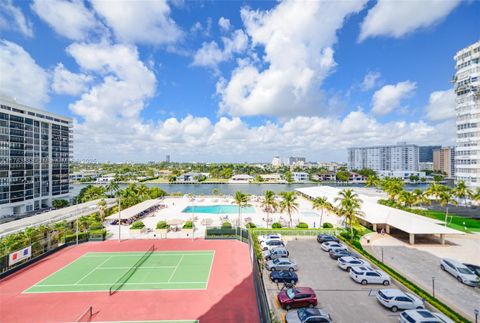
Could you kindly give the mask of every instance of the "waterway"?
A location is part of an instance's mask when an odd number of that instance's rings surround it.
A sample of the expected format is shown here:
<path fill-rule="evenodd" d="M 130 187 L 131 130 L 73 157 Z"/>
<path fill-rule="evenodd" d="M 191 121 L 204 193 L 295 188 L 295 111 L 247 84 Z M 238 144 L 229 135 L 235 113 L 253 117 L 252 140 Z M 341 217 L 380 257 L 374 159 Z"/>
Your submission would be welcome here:
<path fill-rule="evenodd" d="M 213 190 L 218 190 L 221 194 L 232 195 L 237 191 L 253 195 L 263 195 L 264 191 L 270 190 L 276 193 L 287 191 L 292 191 L 297 188 L 314 186 L 319 184 L 313 183 L 272 184 L 179 184 L 157 183 L 147 183 L 147 187 L 158 187 L 170 194 L 177 193 L 187 194 L 191 193 L 195 195 L 207 195 L 212 194 Z M 71 187 L 73 187 L 70 192 L 71 196 L 75 196 L 79 194 L 80 190 L 88 184 L 72 184 Z M 429 185 L 425 184 L 415 184 L 417 185 L 405 184 L 405 190 L 413 190 L 419 188 L 423 190 Z M 332 184 L 320 184 L 323 185 L 338 187 L 354 186 L 359 187 L 363 187 L 363 184 L 350 184 L 346 185 Z M 119 184 L 121 189 L 125 188 L 128 184 Z"/>

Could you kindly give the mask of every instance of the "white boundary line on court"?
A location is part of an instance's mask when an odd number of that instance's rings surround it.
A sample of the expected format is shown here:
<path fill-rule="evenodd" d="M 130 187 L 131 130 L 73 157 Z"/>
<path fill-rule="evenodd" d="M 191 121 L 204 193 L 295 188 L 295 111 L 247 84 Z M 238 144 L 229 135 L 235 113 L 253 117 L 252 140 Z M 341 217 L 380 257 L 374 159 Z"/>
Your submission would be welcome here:
<path fill-rule="evenodd" d="M 152 283 L 148 282 L 130 283 L 126 283 L 122 285 L 154 285 L 169 284 L 173 285 L 174 284 L 191 284 L 189 283 L 196 284 L 203 284 L 206 282 L 203 281 L 199 282 L 162 282 Z M 111 284 L 109 283 L 101 284 L 103 283 L 83 283 L 85 284 L 80 284 L 80 286 L 111 286 Z M 41 287 L 56 287 L 75 286 L 72 284 L 53 284 L 49 285 L 41 285 Z"/>
<path fill-rule="evenodd" d="M 174 268 L 177 266 L 141 266 L 137 268 L 137 270 L 142 269 L 153 269 L 170 268 Z M 113 269 L 130 269 L 133 267 L 99 267 L 101 268 L 96 268 L 96 270 Z"/>
<path fill-rule="evenodd" d="M 152 255 L 159 255 L 167 253 L 176 254 L 185 254 L 189 253 L 196 254 L 200 254 L 205 253 L 203 254 L 215 253 L 215 250 L 167 250 L 161 251 L 163 250 L 157 250 L 152 253 Z M 138 251 L 122 251 L 104 252 L 100 251 L 98 252 L 92 251 L 84 253 L 84 256 L 95 256 L 95 254 L 114 254 L 127 253 L 132 254 L 134 253 L 143 254 L 146 252 Z"/>
<path fill-rule="evenodd" d="M 170 283 L 170 282 L 177 270 L 184 257 L 184 255 L 182 255 L 176 265 L 175 268 L 169 278 L 168 283 Z"/>
<path fill-rule="evenodd" d="M 141 323 L 145 322 L 158 323 L 170 323 L 175 322 L 173 323 L 179 322 L 179 323 L 183 322 L 194 323 L 198 323 L 201 321 L 193 319 L 193 320 L 184 319 L 180 320 L 152 320 L 132 321 L 94 321 L 97 323 L 116 323 L 120 322 L 127 323 Z M 67 323 L 77 323 L 75 322 L 64 322 Z"/>
<path fill-rule="evenodd" d="M 215 250 L 213 250 L 213 257 L 212 255 L 210 266 L 209 273 L 208 275 L 206 284 L 205 289 L 206 290 L 208 289 L 208 285 L 210 281 L 211 272 L 212 270 L 215 257 Z"/>
<path fill-rule="evenodd" d="M 78 283 L 97 270 L 97 268 L 98 268 L 102 265 L 108 261 L 113 257 L 111 256 L 106 259 L 106 260 L 99 264 L 95 267 L 89 272 L 81 278 L 74 283 L 73 285 L 78 285 Z"/>

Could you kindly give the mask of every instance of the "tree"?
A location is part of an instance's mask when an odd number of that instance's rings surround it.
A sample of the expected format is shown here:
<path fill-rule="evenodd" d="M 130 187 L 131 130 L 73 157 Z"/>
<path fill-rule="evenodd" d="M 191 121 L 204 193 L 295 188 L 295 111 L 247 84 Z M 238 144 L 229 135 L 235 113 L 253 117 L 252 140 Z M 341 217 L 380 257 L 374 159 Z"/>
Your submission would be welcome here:
<path fill-rule="evenodd" d="M 158 187 L 154 186 L 156 187 L 153 187 L 149 188 L 148 194 L 150 199 L 154 199 L 164 197 L 168 194 L 163 190 Z"/>
<path fill-rule="evenodd" d="M 61 199 L 56 199 L 52 201 L 52 206 L 56 209 L 64 208 L 65 207 L 69 205 L 69 202 L 67 200 Z"/>
<path fill-rule="evenodd" d="M 379 184 L 379 180 L 376 176 L 372 175 L 374 176 L 369 176 L 367 177 L 365 185 L 368 187 L 377 187 Z"/>
<path fill-rule="evenodd" d="M 420 180 L 419 176 L 417 175 L 411 174 L 409 177 L 409 181 L 415 183 Z"/>
<path fill-rule="evenodd" d="M 212 195 L 220 195 L 220 190 L 218 188 L 214 188 L 212 191 Z"/>
<path fill-rule="evenodd" d="M 176 182 L 177 178 L 175 175 L 172 175 L 168 177 L 168 179 L 169 183 L 173 183 Z"/>
<path fill-rule="evenodd" d="M 105 221 L 105 217 L 106 209 L 107 204 L 104 199 L 101 199 L 98 203 L 99 213 L 100 219 L 102 223 Z"/>
<path fill-rule="evenodd" d="M 438 174 L 434 174 L 433 177 L 435 182 L 437 182 L 437 183 L 442 181 L 444 178 L 442 175 Z"/>
<path fill-rule="evenodd" d="M 395 201 L 400 193 L 403 191 L 404 183 L 402 179 L 398 178 L 390 178 L 386 177 L 388 178 L 383 179 L 380 186 L 383 191 L 386 192 L 390 200 Z"/>
<path fill-rule="evenodd" d="M 425 194 L 426 194 L 430 197 L 432 197 L 437 200 L 438 199 L 439 199 L 442 192 L 446 191 L 447 188 L 444 186 L 436 182 L 432 183 L 431 183 L 429 187 L 426 189 Z"/>
<path fill-rule="evenodd" d="M 278 206 L 278 205 L 275 199 L 275 193 L 272 191 L 268 190 L 264 192 L 264 197 L 262 202 L 262 206 L 265 210 L 267 214 L 267 218 L 266 223 L 267 221 L 267 228 L 269 225 L 270 220 L 269 218 L 269 214 L 274 212 Z"/>
<path fill-rule="evenodd" d="M 148 198 L 149 194 L 149 188 L 144 184 L 142 184 L 137 187 L 136 191 L 138 195 L 138 196 L 142 201 Z"/>
<path fill-rule="evenodd" d="M 296 197 L 295 192 L 281 192 L 280 195 L 282 199 L 280 203 L 280 212 L 285 212 L 288 214 L 289 218 L 289 226 L 292 227 L 292 213 L 297 211 L 298 207 L 298 202 L 296 201 L 297 195 Z"/>
<path fill-rule="evenodd" d="M 255 181 L 261 183 L 259 182 L 263 182 L 263 178 L 259 175 L 256 175 L 255 180 Z"/>
<path fill-rule="evenodd" d="M 107 184 L 106 189 L 108 192 L 109 190 L 110 196 L 114 196 L 119 189 L 119 185 L 118 182 L 114 181 L 111 181 Z"/>
<path fill-rule="evenodd" d="M 460 181 L 455 187 L 452 192 L 454 196 L 458 197 L 459 199 L 463 199 L 464 201 L 464 205 L 466 205 L 466 198 L 470 196 L 471 196 L 471 192 L 466 185 L 464 181 Z"/>
<path fill-rule="evenodd" d="M 337 172 L 336 175 L 337 180 L 341 181 L 342 182 L 348 182 L 349 179 L 351 175 L 351 173 L 345 170 L 341 170 Z"/>
<path fill-rule="evenodd" d="M 375 175 L 377 175 L 375 171 L 371 169 L 367 168 L 363 168 L 365 169 L 357 170 L 355 172 L 367 178 L 370 177 L 378 177 Z"/>
<path fill-rule="evenodd" d="M 398 196 L 398 201 L 406 207 L 411 207 L 416 201 L 416 196 L 411 192 L 403 190 L 403 191 L 400 192 Z"/>
<path fill-rule="evenodd" d="M 247 206 L 248 205 L 249 197 L 248 195 L 243 193 L 239 191 L 238 190 L 235 194 L 234 199 L 234 203 L 237 204 L 238 208 L 238 219 L 239 227 L 243 226 L 242 225 L 241 220 L 241 210 L 242 208 Z"/>
<path fill-rule="evenodd" d="M 318 197 L 313 200 L 313 209 L 316 209 L 321 211 L 320 221 L 319 223 L 319 227 L 322 227 L 324 211 L 325 209 L 328 210 L 332 210 L 333 208 L 332 204 L 328 202 L 327 198 L 325 197 Z"/>
<path fill-rule="evenodd" d="M 480 202 L 480 188 L 478 188 L 474 191 L 470 191 L 470 196 L 469 196 L 472 201 L 477 203 L 478 205 Z"/>
<path fill-rule="evenodd" d="M 79 196 L 79 200 L 82 202 L 86 202 L 102 198 L 106 197 L 105 196 L 105 188 L 102 186 L 98 186 L 88 185 L 87 187 L 81 190 Z"/>
<path fill-rule="evenodd" d="M 447 226 L 448 218 L 448 208 L 449 204 L 456 205 L 458 204 L 454 197 L 448 189 L 443 191 L 439 194 L 439 204 L 443 207 L 445 207 L 445 226 Z"/>
<path fill-rule="evenodd" d="M 288 183 L 292 183 L 293 181 L 293 177 L 291 172 L 290 171 L 286 171 L 284 174 L 285 181 L 286 180 Z"/>
<path fill-rule="evenodd" d="M 340 202 L 337 211 L 337 215 L 344 216 L 349 223 L 351 237 L 352 241 L 354 237 L 353 226 L 357 221 L 357 216 L 362 214 L 361 213 L 360 209 L 362 201 L 355 192 L 351 189 L 345 189 L 340 192 L 338 197 L 334 200 Z"/>
<path fill-rule="evenodd" d="M 420 189 L 415 189 L 412 193 L 414 197 L 415 200 L 414 205 L 424 205 L 431 204 L 431 201 L 424 192 Z"/>

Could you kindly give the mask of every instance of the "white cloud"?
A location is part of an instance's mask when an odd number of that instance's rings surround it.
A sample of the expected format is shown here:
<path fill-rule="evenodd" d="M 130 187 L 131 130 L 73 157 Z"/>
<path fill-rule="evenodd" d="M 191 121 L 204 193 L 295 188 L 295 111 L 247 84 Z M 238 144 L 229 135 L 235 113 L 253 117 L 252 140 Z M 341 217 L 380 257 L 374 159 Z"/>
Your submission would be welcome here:
<path fill-rule="evenodd" d="M 384 0 L 378 0 L 375 6 L 369 10 L 367 15 L 361 25 L 361 30 L 358 41 L 362 41 L 369 37 L 384 36 L 399 38 L 420 28 L 425 28 L 439 22 L 451 12 L 462 0 L 428 0 L 406 1 Z"/>
<path fill-rule="evenodd" d="M 93 12 L 86 8 L 85 3 L 81 0 L 74 0 L 70 1 L 60 0 L 51 0 L 47 1 L 39 0 L 34 0 L 31 6 L 38 16 L 54 29 L 56 33 L 72 40 L 86 40 L 91 34 L 103 32 L 104 28 L 96 20 Z"/>
<path fill-rule="evenodd" d="M 322 82 L 335 66 L 332 46 L 336 41 L 336 33 L 342 26 L 346 18 L 362 9 L 366 1 L 323 2 L 319 1 L 292 1 L 280 2 L 275 8 L 267 11 L 251 10 L 243 7 L 241 14 L 247 33 L 251 38 L 254 46 L 264 47 L 264 54 L 258 64 L 243 60 L 232 73 L 229 80 L 220 80 L 217 86 L 217 93 L 220 97 L 220 112 L 234 116 L 253 115 L 266 115 L 285 116 L 303 114 L 310 114 L 319 107 L 322 96 L 320 89 Z"/>
<path fill-rule="evenodd" d="M 425 109 L 428 119 L 434 121 L 445 120 L 449 120 L 454 119 L 456 115 L 455 108 L 455 100 L 456 96 L 452 88 L 451 90 L 431 92 L 429 99 L 429 103 Z"/>
<path fill-rule="evenodd" d="M 207 66 L 216 69 L 217 65 L 220 63 L 231 59 L 234 54 L 240 53 L 246 50 L 248 45 L 248 36 L 240 29 L 232 33 L 231 37 L 222 37 L 223 49 L 221 49 L 215 41 L 207 42 L 203 43 L 201 48 L 195 53 L 192 65 L 197 66 Z"/>
<path fill-rule="evenodd" d="M 0 3 L 0 29 L 11 30 L 17 30 L 27 37 L 33 37 L 32 23 L 26 19 L 21 9 L 13 5 L 12 0 L 5 0 Z"/>
<path fill-rule="evenodd" d="M 40 108 L 48 101 L 48 73 L 44 71 L 24 49 L 15 43 L 4 40 L 0 40 L 0 69 L 1 73 L 0 80 L 0 93 L 11 97 L 22 103 L 35 107 Z"/>
<path fill-rule="evenodd" d="M 123 42 L 134 43 L 161 44 L 169 44 L 174 43 L 182 37 L 182 32 L 170 16 L 170 8 L 168 4 L 165 0 L 155 1 L 122 1 L 112 4 L 112 2 L 100 0 L 91 0 L 95 11 L 105 18 L 107 24 L 113 29 L 117 39 Z"/>
<path fill-rule="evenodd" d="M 60 94 L 77 95 L 82 93 L 89 82 L 92 81 L 92 77 L 84 74 L 76 74 L 71 72 L 64 67 L 62 63 L 58 63 L 53 72 L 53 78 L 52 89 L 55 93 Z"/>
<path fill-rule="evenodd" d="M 229 31 L 231 26 L 230 20 L 226 18 L 222 17 L 221 16 L 218 23 L 220 27 L 223 31 Z"/>
<path fill-rule="evenodd" d="M 387 85 L 383 86 L 380 90 L 376 91 L 373 96 L 373 103 L 372 112 L 377 115 L 386 115 L 400 106 L 402 100 L 406 98 L 411 96 L 416 88 L 416 83 L 409 81 L 403 81 L 405 82 L 400 82 L 395 85 Z"/>
<path fill-rule="evenodd" d="M 381 74 L 378 72 L 368 72 L 365 76 L 363 80 L 361 85 L 361 89 L 364 91 L 367 91 L 372 89 L 378 85 L 381 77 Z"/>

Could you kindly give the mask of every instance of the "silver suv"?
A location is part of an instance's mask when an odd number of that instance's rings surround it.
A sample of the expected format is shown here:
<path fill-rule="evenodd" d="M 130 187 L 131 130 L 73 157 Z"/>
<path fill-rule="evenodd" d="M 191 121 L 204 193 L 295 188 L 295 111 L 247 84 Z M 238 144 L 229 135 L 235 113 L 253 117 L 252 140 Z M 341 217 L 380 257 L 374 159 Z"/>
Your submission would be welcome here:
<path fill-rule="evenodd" d="M 271 260 L 279 258 L 286 258 L 290 255 L 289 254 L 288 250 L 283 247 L 278 247 L 280 248 L 276 248 L 269 250 L 263 252 L 263 255 L 266 260 Z"/>

